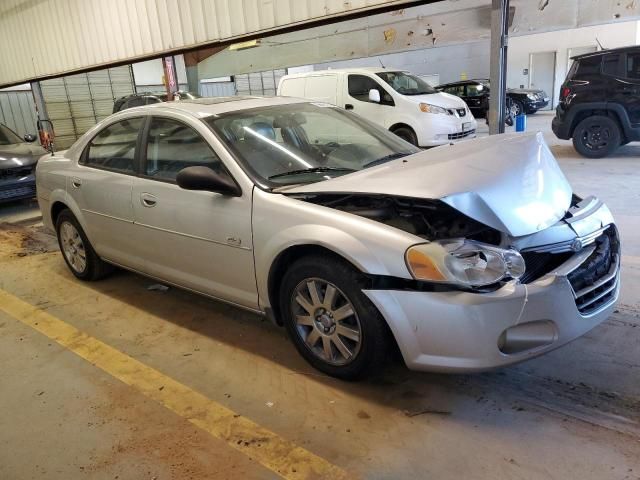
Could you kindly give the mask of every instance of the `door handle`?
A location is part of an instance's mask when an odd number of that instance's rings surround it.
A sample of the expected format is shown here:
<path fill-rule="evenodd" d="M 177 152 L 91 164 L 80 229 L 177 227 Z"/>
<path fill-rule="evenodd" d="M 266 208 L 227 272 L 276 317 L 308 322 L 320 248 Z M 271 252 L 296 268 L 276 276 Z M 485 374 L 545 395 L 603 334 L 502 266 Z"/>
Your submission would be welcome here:
<path fill-rule="evenodd" d="M 77 189 L 81 187 L 82 183 L 81 179 L 75 177 L 71 179 L 72 186 Z"/>
<path fill-rule="evenodd" d="M 157 203 L 157 198 L 154 196 L 148 193 L 142 193 L 140 196 L 142 205 L 146 207 L 154 207 Z"/>
<path fill-rule="evenodd" d="M 353 110 L 354 108 L 355 107 L 351 104 L 345 104 L 345 109 L 348 110 Z"/>

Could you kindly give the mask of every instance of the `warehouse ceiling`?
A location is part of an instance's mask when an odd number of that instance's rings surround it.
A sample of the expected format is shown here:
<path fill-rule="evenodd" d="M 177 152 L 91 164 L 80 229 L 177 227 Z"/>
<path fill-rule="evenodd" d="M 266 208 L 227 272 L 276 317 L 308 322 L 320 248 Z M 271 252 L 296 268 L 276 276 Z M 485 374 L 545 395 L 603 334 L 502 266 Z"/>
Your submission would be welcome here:
<path fill-rule="evenodd" d="M 199 74 L 200 78 L 239 74 L 299 65 L 323 63 L 328 61 L 367 57 L 412 50 L 471 42 L 491 38 L 490 22 L 491 0 L 447 0 L 430 4 L 399 9 L 354 20 L 302 30 L 297 32 L 274 36 L 263 39 L 259 47 L 241 51 L 225 50 L 199 63 Z M 640 0 L 511 0 L 510 35 L 517 36 L 543 32 L 640 19 Z"/>
<path fill-rule="evenodd" d="M 0 8 L 0 87 L 38 79 L 160 56 L 165 53 L 181 51 L 199 46 L 235 41 L 259 34 L 271 34 L 378 11 L 418 3 L 409 0 L 180 0 L 1 0 Z"/>

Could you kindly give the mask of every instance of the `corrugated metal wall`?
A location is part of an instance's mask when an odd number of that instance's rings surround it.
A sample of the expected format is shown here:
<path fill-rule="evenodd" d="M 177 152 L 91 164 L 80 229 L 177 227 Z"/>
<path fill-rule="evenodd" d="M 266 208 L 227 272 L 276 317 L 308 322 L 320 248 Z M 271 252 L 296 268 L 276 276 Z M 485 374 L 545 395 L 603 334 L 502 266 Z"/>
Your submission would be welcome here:
<path fill-rule="evenodd" d="M 95 124 L 112 113 L 114 99 L 136 92 L 130 66 L 123 66 L 82 74 L 78 74 L 40 82 L 47 111 L 55 131 L 55 144 L 58 149 L 68 148 L 78 138 Z"/>
<path fill-rule="evenodd" d="M 236 95 L 236 88 L 234 82 L 204 82 L 200 84 L 200 95 L 204 97 L 211 97 L 232 96 Z"/>
<path fill-rule="evenodd" d="M 31 90 L 23 90 L 19 91 L 10 91 L 0 92 L 0 122 L 6 125 L 22 137 L 26 134 L 37 134 L 36 123 L 37 117 L 35 107 Z"/>
<path fill-rule="evenodd" d="M 286 69 L 277 69 L 275 70 L 271 70 L 246 74 L 235 75 L 234 79 L 236 86 L 237 95 L 276 95 L 276 92 L 279 81 L 286 73 Z"/>
<path fill-rule="evenodd" d="M 49 75 L 57 75 L 83 69 L 126 61 L 207 43 L 237 39 L 253 33 L 273 31 L 284 27 L 389 5 L 402 5 L 405 0 L 161 0 L 1 0 L 0 5 L 0 85 L 9 85 Z"/>

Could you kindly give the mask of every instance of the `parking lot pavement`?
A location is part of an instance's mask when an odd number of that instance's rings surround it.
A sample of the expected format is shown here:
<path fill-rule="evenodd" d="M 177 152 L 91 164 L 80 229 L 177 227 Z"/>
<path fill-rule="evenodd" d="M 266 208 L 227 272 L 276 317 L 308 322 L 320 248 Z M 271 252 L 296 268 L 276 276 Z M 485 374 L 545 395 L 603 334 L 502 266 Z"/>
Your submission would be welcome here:
<path fill-rule="evenodd" d="M 255 315 L 173 288 L 165 292 L 147 290 L 155 282 L 123 271 L 97 283 L 80 283 L 72 277 L 56 249 L 55 240 L 42 232 L 37 222 L 6 225 L 0 215 L 0 290 L 20 302 L 24 302 L 198 394 L 357 477 L 375 479 L 456 478 L 527 479 L 640 479 L 640 240 L 638 234 L 640 178 L 634 170 L 640 146 L 625 146 L 616 157 L 595 161 L 576 157 L 568 143 L 555 141 L 548 134 L 548 113 L 529 118 L 529 129 L 542 128 L 577 193 L 595 193 L 609 204 L 620 224 L 623 241 L 623 289 L 619 307 L 612 317 L 587 335 L 558 350 L 527 363 L 484 374 L 449 376 L 409 372 L 396 360 L 377 379 L 351 384 L 325 377 L 305 364 L 281 330 Z M 26 325 L 17 311 L 0 304 L 0 385 L 0 478 L 171 478 L 282 478 L 252 456 L 197 427 L 187 418 L 137 389 L 144 377 L 129 385 L 71 352 L 85 347 L 80 343 L 68 349 Z"/>

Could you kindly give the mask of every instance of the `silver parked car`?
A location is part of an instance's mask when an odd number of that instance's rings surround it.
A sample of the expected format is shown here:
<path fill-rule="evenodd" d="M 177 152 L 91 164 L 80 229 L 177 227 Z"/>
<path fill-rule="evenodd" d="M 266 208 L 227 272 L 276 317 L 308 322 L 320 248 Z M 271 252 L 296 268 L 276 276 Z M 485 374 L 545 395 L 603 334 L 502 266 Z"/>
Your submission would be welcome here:
<path fill-rule="evenodd" d="M 37 174 L 38 197 L 46 226 L 56 230 L 63 256 L 74 275 L 86 281 L 101 278 L 115 265 L 266 315 L 286 327 L 298 351 L 319 370 L 343 378 L 356 378 L 379 368 L 395 341 L 410 369 L 440 371 L 474 371 L 515 363 L 552 350 L 586 333 L 610 315 L 619 293 L 620 244 L 610 211 L 600 200 L 575 196 L 540 134 L 502 135 L 421 151 L 367 120 L 327 104 L 284 98 L 233 98 L 159 104 L 129 109 L 109 117 L 89 131 L 68 150 L 39 161 Z"/>
<path fill-rule="evenodd" d="M 32 198 L 36 197 L 35 170 L 37 160 L 47 152 L 40 145 L 31 145 L 37 138 L 30 134 L 21 139 L 13 130 L 0 123 L 0 203 L 9 201 Z"/>

